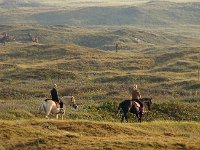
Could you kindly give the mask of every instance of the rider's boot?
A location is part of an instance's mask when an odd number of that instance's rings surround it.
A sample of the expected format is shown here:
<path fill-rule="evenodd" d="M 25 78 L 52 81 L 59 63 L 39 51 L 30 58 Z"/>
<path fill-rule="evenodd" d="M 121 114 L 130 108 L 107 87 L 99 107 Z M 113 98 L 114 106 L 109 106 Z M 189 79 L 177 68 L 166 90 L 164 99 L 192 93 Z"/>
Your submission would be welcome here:
<path fill-rule="evenodd" d="M 62 108 L 60 108 L 59 113 L 64 113 L 64 109 Z"/>
<path fill-rule="evenodd" d="M 144 112 L 144 108 L 140 107 L 139 109 L 142 114 L 144 114 L 145 110 Z"/>

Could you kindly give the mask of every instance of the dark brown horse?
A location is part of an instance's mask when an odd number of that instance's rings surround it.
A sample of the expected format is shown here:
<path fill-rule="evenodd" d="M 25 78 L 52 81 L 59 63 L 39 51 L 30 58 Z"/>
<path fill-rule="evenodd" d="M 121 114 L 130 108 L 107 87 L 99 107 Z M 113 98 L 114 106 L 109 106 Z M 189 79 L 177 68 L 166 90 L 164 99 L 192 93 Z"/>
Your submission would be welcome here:
<path fill-rule="evenodd" d="M 1 32 L 0 37 L 0 43 L 2 43 L 5 47 L 6 43 L 6 42 L 10 42 L 15 41 L 15 36 L 13 35 L 8 35 L 5 33 L 2 34 Z"/>
<path fill-rule="evenodd" d="M 8 38 L 7 33 L 0 33 L 0 43 L 3 43 L 1 44 L 5 46 L 6 44 L 7 41 L 8 43 Z"/>
<path fill-rule="evenodd" d="M 4 45 L 5 47 L 7 40 L 8 42 L 8 37 L 6 36 L 2 36 L 4 37 L 0 37 L 0 44 L 1 42 L 3 46 Z"/>
<path fill-rule="evenodd" d="M 142 118 L 143 114 L 140 110 L 139 112 L 139 107 L 136 105 L 139 105 L 131 100 L 126 100 L 122 101 L 119 105 L 118 110 L 118 115 L 121 111 L 123 113 L 122 115 L 121 122 L 125 121 L 124 120 L 124 117 L 127 122 L 128 122 L 128 114 L 129 112 L 135 114 L 138 119 L 138 122 L 142 122 Z M 139 99 L 142 103 L 146 105 L 149 112 L 151 110 L 152 98 L 142 98 L 140 99 Z"/>

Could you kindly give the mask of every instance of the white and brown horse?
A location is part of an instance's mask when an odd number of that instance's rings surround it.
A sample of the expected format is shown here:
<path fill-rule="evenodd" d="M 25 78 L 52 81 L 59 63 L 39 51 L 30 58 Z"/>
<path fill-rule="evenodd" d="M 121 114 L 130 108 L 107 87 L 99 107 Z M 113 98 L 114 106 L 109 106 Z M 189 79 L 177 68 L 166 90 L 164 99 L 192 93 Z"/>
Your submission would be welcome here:
<path fill-rule="evenodd" d="M 54 101 L 50 99 L 45 99 L 41 105 L 39 107 L 39 112 L 40 114 L 43 110 L 45 113 L 45 118 L 47 118 L 48 119 L 50 114 L 53 113 L 51 114 L 56 114 L 56 116 L 57 120 L 60 114 L 63 121 L 63 117 L 65 113 L 66 106 L 68 105 L 76 109 L 78 106 L 76 104 L 75 100 L 73 96 L 64 96 L 60 99 L 62 99 L 64 105 L 63 106 L 64 111 L 62 112 L 60 112 L 60 109 Z"/>

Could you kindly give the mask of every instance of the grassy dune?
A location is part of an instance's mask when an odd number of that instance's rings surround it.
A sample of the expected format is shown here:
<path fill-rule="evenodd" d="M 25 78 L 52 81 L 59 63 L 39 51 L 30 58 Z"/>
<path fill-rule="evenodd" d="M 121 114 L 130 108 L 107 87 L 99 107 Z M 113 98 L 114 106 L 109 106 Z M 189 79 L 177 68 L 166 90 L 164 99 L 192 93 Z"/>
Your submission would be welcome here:
<path fill-rule="evenodd" d="M 122 85 L 126 88 L 122 91 L 126 91 L 128 85 L 135 82 L 140 84 L 141 90 L 144 90 L 145 95 L 147 91 L 152 86 L 154 90 L 150 92 L 153 97 L 155 95 L 153 91 L 165 90 L 169 92 L 181 92 L 187 95 L 191 92 L 195 92 L 199 85 L 197 81 L 197 71 L 199 63 L 196 58 L 199 54 L 199 48 L 187 47 L 172 47 L 173 50 L 159 51 L 155 55 L 154 53 L 146 55 L 146 51 L 142 52 L 134 52 L 120 51 L 117 53 L 114 51 L 105 51 L 72 45 L 38 45 L 36 46 L 32 45 L 26 46 L 15 43 L 11 43 L 7 46 L 2 48 L 0 59 L 1 59 L 1 67 L 4 72 L 1 72 L 2 84 L 1 90 L 8 88 L 19 90 L 19 84 L 22 91 L 27 91 L 27 87 L 33 89 L 28 92 L 35 92 L 37 88 L 41 89 L 42 84 L 49 84 L 49 87 L 42 88 L 43 94 L 47 94 L 52 82 L 58 82 L 61 91 L 68 87 L 70 91 L 70 86 L 78 86 L 79 91 L 80 89 L 92 84 L 95 86 L 99 86 L 99 89 L 106 90 L 110 90 L 108 84 L 115 86 L 117 91 L 118 91 Z M 188 87 L 185 83 L 191 84 Z M 120 91 L 120 94 L 125 92 Z M 157 93 L 159 96 L 161 93 Z"/>
<path fill-rule="evenodd" d="M 90 26 L 107 25 L 111 26 L 128 25 L 135 25 L 144 26 L 148 25 L 159 26 L 182 25 L 199 25 L 199 2 L 182 3 L 159 1 L 132 1 L 134 2 L 126 1 L 86 1 L 57 1 L 53 3 L 48 1 L 44 2 L 37 1 L 33 2 L 29 1 L 23 2 L 12 1 L 9 3 L 5 1 L 0 3 L 0 11 L 2 14 L 0 18 L 6 24 L 28 24 L 30 23 L 48 25 L 61 25 L 84 26 Z M 7 8 L 10 12 L 8 14 Z"/>
<path fill-rule="evenodd" d="M 98 122 L 83 120 L 75 121 L 71 120 L 65 121 L 59 121 L 51 120 L 53 121 L 39 120 L 31 120 L 27 121 L 1 121 L 0 124 L 1 127 L 0 131 L 0 139 L 1 149 L 5 148 L 6 149 L 139 149 L 195 149 L 199 149 L 200 147 L 199 143 L 200 125 L 194 122 L 164 122 L 160 121 L 152 122 L 147 122 L 140 124 L 126 124 L 107 122 Z"/>
<path fill-rule="evenodd" d="M 0 28 L 1 33 L 5 32 L 16 37 L 16 41 L 7 43 L 6 46 L 0 45 L 0 149 L 101 149 L 180 149 L 193 150 L 200 149 L 199 139 L 200 131 L 200 103 L 199 99 L 200 93 L 200 84 L 198 73 L 200 62 L 199 57 L 200 53 L 199 2 L 181 3 L 182 0 L 168 2 L 164 1 L 117 1 L 113 0 L 103 1 L 70 0 L 66 1 L 61 0 L 54 2 L 49 0 L 33 1 L 28 0 L 18 1 L 14 0 L 10 1 L 0 0 L 1 23 Z M 117 106 L 122 100 L 129 99 L 128 87 L 134 83 L 138 84 L 142 97 L 153 97 L 152 111 L 145 114 L 142 123 L 138 123 L 135 115 L 129 114 L 129 123 L 119 123 L 121 118 L 116 115 Z M 59 96 L 73 95 L 79 107 L 76 111 L 68 107 L 63 121 L 54 119 L 55 115 L 50 115 L 51 120 L 43 120 L 44 114 L 38 114 L 37 108 L 45 99 L 50 97 L 49 92 L 55 82 L 58 86 Z M 39 37 L 39 44 L 31 43 L 28 34 Z M 119 44 L 118 51 L 115 50 L 115 43 Z"/>

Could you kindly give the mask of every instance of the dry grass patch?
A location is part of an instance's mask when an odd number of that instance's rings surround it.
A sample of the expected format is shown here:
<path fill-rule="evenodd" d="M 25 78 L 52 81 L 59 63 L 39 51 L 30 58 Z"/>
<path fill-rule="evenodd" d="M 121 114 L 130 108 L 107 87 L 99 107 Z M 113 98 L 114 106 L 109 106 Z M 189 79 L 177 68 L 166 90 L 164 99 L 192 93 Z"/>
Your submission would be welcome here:
<path fill-rule="evenodd" d="M 53 148 L 68 149 L 103 149 L 107 148 L 114 149 L 136 149 L 140 148 L 145 149 L 181 149 L 179 148 L 186 149 L 192 148 L 196 149 L 200 148 L 198 140 L 200 125 L 196 122 L 168 122 L 164 121 L 143 123 L 142 124 L 136 123 L 132 123 L 126 124 L 106 122 L 82 121 L 74 121 L 70 120 L 66 121 L 55 121 L 35 120 L 29 121 L 19 121 L 15 122 L 11 121 L 7 122 L 2 120 L 0 124 L 1 128 L 0 143 L 7 149 L 25 149 L 29 148 L 33 149 L 37 147 L 41 149 Z"/>

